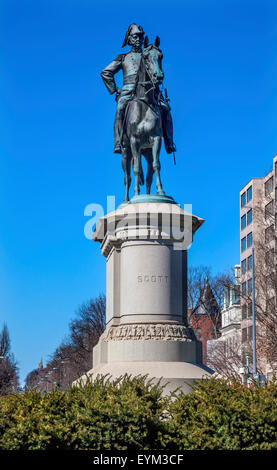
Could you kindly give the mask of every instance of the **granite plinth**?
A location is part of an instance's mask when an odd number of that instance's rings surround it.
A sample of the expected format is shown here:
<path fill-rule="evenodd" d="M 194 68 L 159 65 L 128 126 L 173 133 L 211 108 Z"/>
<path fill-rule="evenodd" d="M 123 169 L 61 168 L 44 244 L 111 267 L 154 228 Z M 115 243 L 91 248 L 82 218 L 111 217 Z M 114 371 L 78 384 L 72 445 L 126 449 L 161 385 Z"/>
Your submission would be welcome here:
<path fill-rule="evenodd" d="M 106 329 L 93 351 L 93 368 L 80 381 L 87 380 L 88 375 L 92 381 L 98 375 L 108 374 L 113 379 L 125 374 L 134 375 L 148 375 L 156 380 L 161 379 L 167 384 L 166 392 L 181 386 L 184 392 L 189 392 L 188 383 L 192 384 L 197 379 L 210 376 L 212 372 L 202 364 L 202 356 L 201 343 L 197 341 L 192 329 L 187 324 L 186 292 L 187 288 L 187 249 L 191 245 L 195 233 L 202 224 L 204 220 L 187 212 L 174 202 L 142 202 L 138 197 L 134 203 L 130 203 L 98 220 L 92 239 L 101 243 L 101 250 L 106 259 Z"/>

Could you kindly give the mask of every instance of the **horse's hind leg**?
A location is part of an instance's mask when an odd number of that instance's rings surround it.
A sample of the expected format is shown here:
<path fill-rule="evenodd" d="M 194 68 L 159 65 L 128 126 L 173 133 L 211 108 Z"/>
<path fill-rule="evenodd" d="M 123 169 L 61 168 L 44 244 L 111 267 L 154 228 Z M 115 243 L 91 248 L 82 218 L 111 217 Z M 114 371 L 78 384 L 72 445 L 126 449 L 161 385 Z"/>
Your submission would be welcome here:
<path fill-rule="evenodd" d="M 141 166 L 141 157 L 140 148 L 139 144 L 135 138 L 131 138 L 130 141 L 132 154 L 133 168 L 134 173 L 135 177 L 135 181 L 134 194 L 139 196 L 140 192 L 140 186 Z"/>
<path fill-rule="evenodd" d="M 164 195 L 165 193 L 163 190 L 160 175 L 160 167 L 161 169 L 160 161 L 159 157 L 161 148 L 161 139 L 162 138 L 158 137 L 154 139 L 153 148 L 152 146 L 153 164 L 153 168 L 155 172 L 156 176 L 156 183 L 157 193 L 160 195 Z"/>
<path fill-rule="evenodd" d="M 124 173 L 125 194 L 124 201 L 125 202 L 129 201 L 129 190 L 131 182 L 130 167 L 131 169 L 131 158 L 130 153 L 127 148 L 122 148 L 122 166 Z"/>

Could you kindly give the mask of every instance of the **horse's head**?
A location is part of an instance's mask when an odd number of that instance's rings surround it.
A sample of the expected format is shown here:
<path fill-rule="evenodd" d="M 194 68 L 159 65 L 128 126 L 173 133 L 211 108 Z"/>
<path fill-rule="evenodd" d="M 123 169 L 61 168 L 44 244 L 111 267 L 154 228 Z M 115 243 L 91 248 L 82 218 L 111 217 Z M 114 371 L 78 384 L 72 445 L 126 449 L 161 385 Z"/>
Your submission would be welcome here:
<path fill-rule="evenodd" d="M 162 69 L 162 62 L 163 56 L 162 52 L 159 47 L 160 41 L 157 35 L 154 45 L 148 44 L 148 40 L 146 36 L 144 47 L 143 56 L 147 73 L 148 73 L 150 79 L 154 85 L 158 85 L 162 83 L 164 77 L 164 73 Z"/>

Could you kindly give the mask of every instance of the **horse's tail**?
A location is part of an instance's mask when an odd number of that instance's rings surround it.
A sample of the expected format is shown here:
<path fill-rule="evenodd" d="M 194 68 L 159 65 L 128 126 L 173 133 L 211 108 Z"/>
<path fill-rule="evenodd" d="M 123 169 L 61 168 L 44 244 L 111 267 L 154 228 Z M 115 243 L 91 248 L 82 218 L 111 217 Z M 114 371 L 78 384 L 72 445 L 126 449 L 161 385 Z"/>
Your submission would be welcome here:
<path fill-rule="evenodd" d="M 139 179 L 139 183 L 142 187 L 144 184 L 144 174 L 142 164 L 140 160 L 140 168 Z"/>
<path fill-rule="evenodd" d="M 145 184 L 144 178 L 144 174 L 142 164 L 140 160 L 139 178 L 139 185 L 142 186 Z M 132 159 L 132 165 L 133 163 L 133 157 Z"/>

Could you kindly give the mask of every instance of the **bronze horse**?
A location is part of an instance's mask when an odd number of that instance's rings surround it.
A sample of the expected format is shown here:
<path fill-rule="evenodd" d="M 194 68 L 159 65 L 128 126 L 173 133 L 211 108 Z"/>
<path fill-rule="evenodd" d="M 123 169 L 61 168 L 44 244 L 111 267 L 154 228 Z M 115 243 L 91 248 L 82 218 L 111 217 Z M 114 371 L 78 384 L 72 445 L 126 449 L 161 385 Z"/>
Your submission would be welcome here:
<path fill-rule="evenodd" d="M 163 135 L 162 120 L 162 112 L 159 100 L 161 92 L 158 86 L 163 82 L 164 74 L 162 68 L 162 60 L 163 56 L 159 46 L 160 41 L 157 36 L 154 44 L 145 44 L 144 50 L 142 55 L 133 97 L 129 102 L 126 109 L 121 142 L 122 154 L 122 166 L 124 173 L 125 195 L 124 202 L 129 201 L 129 190 L 131 182 L 131 177 L 130 172 L 132 163 L 135 180 L 134 195 L 140 195 L 140 185 L 144 185 L 144 178 L 141 160 L 141 154 L 145 157 L 147 164 L 146 187 L 146 193 L 150 195 L 154 172 L 156 175 L 156 182 L 157 194 L 164 195 L 160 175 L 160 161 L 159 157 L 160 153 Z"/>

